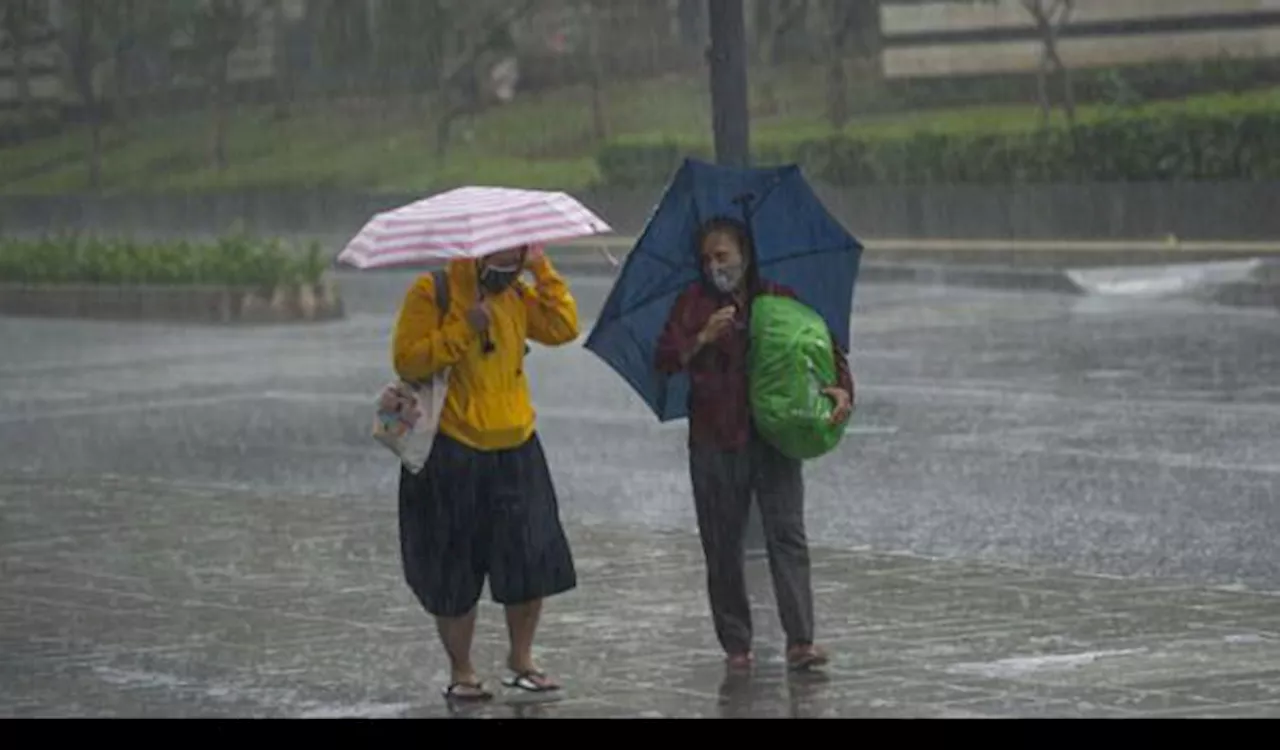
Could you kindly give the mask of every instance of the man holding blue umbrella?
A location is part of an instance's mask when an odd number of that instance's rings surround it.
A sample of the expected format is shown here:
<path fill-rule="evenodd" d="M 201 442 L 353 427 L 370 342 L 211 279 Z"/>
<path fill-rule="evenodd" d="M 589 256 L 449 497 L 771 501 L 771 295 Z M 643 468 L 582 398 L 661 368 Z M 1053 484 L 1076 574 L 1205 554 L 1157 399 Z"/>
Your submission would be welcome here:
<path fill-rule="evenodd" d="M 754 299 L 763 294 L 797 298 L 818 312 L 830 326 L 838 378 L 824 392 L 834 402 L 833 423 L 844 423 L 854 408 L 854 382 L 847 363 L 848 329 L 861 246 L 823 208 L 796 169 L 729 169 L 688 161 L 677 175 L 628 261 L 587 344 L 636 388 L 662 420 L 689 416 L 689 461 L 696 513 L 707 565 L 709 597 L 717 636 L 733 669 L 747 669 L 752 663 L 752 628 L 745 576 L 744 539 L 751 501 L 758 502 L 790 667 L 799 671 L 824 665 L 828 656 L 814 644 L 814 617 L 808 548 L 804 520 L 804 490 L 801 463 L 782 454 L 759 435 L 752 421 L 747 369 L 749 319 Z"/>

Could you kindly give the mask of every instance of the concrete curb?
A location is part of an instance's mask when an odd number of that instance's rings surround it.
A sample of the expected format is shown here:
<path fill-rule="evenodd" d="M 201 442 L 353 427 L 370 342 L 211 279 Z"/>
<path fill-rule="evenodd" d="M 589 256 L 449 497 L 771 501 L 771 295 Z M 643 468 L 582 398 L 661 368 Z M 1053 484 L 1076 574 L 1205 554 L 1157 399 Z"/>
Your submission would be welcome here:
<path fill-rule="evenodd" d="M 985 266 L 991 267 L 1046 268 L 1071 268 L 1211 262 L 1265 258 L 1280 261 L 1280 243 L 1209 242 L 1089 241 L 1026 242 L 959 240 L 881 240 L 866 240 L 862 262 Z M 597 262 L 608 257 L 621 264 L 636 240 L 622 236 L 604 236 L 563 243 L 547 250 L 556 258 L 585 257 Z"/>
<path fill-rule="evenodd" d="M 863 262 L 858 280 L 885 283 L 898 283 L 1054 292 L 1066 294 L 1083 294 L 1083 290 L 1071 280 L 1065 271 L 1057 269 L 1028 269 L 1002 266 L 952 265 L 937 263 L 913 263 Z"/>
<path fill-rule="evenodd" d="M 318 285 L 307 284 L 277 287 L 269 292 L 253 287 L 165 286 L 142 285 L 136 286 L 79 284 L 75 285 L 39 285 L 0 283 L 0 315 L 41 318 L 109 320 L 113 321 L 202 323 L 224 325 L 262 325 L 323 322 L 344 318 L 345 309 L 336 285 L 331 278 Z"/>
<path fill-rule="evenodd" d="M 896 263 L 863 261 L 860 268 L 859 282 L 898 283 L 1019 289 L 1079 294 L 1084 291 L 1073 282 L 1063 269 L 1023 269 L 999 266 L 951 265 L 939 263 Z M 618 269 L 602 259 L 559 257 L 553 255 L 552 259 L 558 269 L 566 272 L 595 276 L 615 276 Z"/>
<path fill-rule="evenodd" d="M 887 261 L 880 258 L 864 258 L 858 279 L 864 282 L 913 284 L 1059 293 L 1077 296 L 1101 296 L 1079 282 L 1079 272 L 1084 269 L 1107 274 L 1114 266 L 1093 266 L 1083 263 L 1078 267 L 995 264 L 964 262 L 949 263 L 932 259 L 921 261 Z M 1225 282 L 1209 282 L 1181 295 L 1224 306 L 1237 307 L 1268 307 L 1280 309 L 1280 257 L 1239 257 L 1232 253 L 1225 256 L 1235 260 L 1254 261 L 1258 270 L 1246 278 Z M 614 276 L 626 257 L 604 251 L 589 252 L 587 245 L 574 249 L 562 248 L 548 251 L 557 267 L 567 272 L 595 276 Z M 1201 268 L 1215 263 L 1186 260 L 1179 262 L 1154 262 L 1136 267 L 1154 276 L 1171 271 L 1192 275 Z M 1149 298 L 1160 295 L 1134 295 Z"/>
<path fill-rule="evenodd" d="M 956 238 L 860 238 L 867 255 L 898 253 L 910 255 L 919 253 L 1036 254 L 1068 253 L 1085 257 L 1111 253 L 1124 253 L 1130 255 L 1162 255 L 1269 256 L 1280 255 L 1280 242 L 1272 241 L 1205 240 L 1183 240 L 1172 238 L 1155 240 L 1129 239 L 1097 240 L 1074 239 L 1062 240 L 1027 240 Z M 637 242 L 637 236 L 611 234 L 566 241 L 555 246 L 559 249 L 582 250 L 604 248 L 623 254 Z"/>

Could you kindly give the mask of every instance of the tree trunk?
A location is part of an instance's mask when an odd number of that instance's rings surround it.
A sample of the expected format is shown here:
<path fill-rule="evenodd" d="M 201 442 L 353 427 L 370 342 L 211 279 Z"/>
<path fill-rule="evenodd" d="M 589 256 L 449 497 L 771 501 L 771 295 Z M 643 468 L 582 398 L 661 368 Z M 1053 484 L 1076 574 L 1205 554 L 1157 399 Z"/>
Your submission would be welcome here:
<path fill-rule="evenodd" d="M 1037 70 L 1037 90 L 1038 102 L 1041 113 L 1041 128 L 1049 128 L 1053 105 L 1050 92 L 1049 81 L 1051 73 L 1049 51 L 1052 45 L 1053 38 L 1050 20 L 1042 0 L 1022 0 L 1024 7 L 1031 16 L 1041 37 L 1042 43 Z"/>
<path fill-rule="evenodd" d="M 229 164 L 227 148 L 228 117 L 224 91 L 220 90 L 214 97 L 213 135 L 212 154 L 214 166 L 219 173 L 225 172 Z"/>
<path fill-rule="evenodd" d="M 773 61 L 776 56 L 776 33 L 772 30 L 766 32 L 766 40 L 761 42 L 760 56 L 762 65 L 759 70 L 759 90 L 760 94 L 759 111 L 766 116 L 772 116 L 778 114 L 781 109 L 777 91 L 777 71 Z"/>
<path fill-rule="evenodd" d="M 609 131 L 603 82 L 598 63 L 593 63 L 593 71 L 591 85 L 591 99 L 593 126 L 594 135 L 597 142 L 605 142 L 609 137 Z"/>
<path fill-rule="evenodd" d="M 227 54 L 220 58 L 211 90 L 212 124 L 212 162 L 218 173 L 225 172 L 229 164 L 227 148 L 228 114 L 227 88 L 229 60 Z"/>
<path fill-rule="evenodd" d="M 594 135 L 597 143 L 607 141 L 609 134 L 604 89 L 605 79 L 599 46 L 598 35 L 593 30 L 589 35 L 588 50 L 590 71 L 591 104 Z"/>
<path fill-rule="evenodd" d="M 852 18 L 846 0 L 827 0 L 824 16 L 827 27 L 827 90 L 828 118 L 834 130 L 842 130 L 850 118 L 847 44 Z"/>
<path fill-rule="evenodd" d="M 1042 37 L 1042 48 L 1038 76 L 1038 93 L 1042 115 L 1042 125 L 1049 127 L 1053 106 L 1051 79 L 1060 79 L 1063 107 L 1068 127 L 1074 131 L 1076 120 L 1076 108 L 1073 77 L 1060 55 L 1058 45 L 1060 32 L 1069 22 L 1075 6 L 1074 0 L 1053 0 L 1052 6 L 1046 7 L 1045 0 L 1023 0 L 1023 5 L 1032 16 Z"/>
<path fill-rule="evenodd" d="M 1064 103 L 1069 127 L 1074 128 L 1076 124 L 1076 106 L 1073 75 L 1068 67 L 1064 65 L 1060 68 L 1062 77 Z"/>
<path fill-rule="evenodd" d="M 878 86 L 883 80 L 882 52 L 883 48 L 883 32 L 880 11 L 880 3 L 880 2 L 853 3 L 848 10 L 849 34 L 852 44 L 852 56 L 856 62 L 856 68 L 861 79 L 872 86 Z"/>
<path fill-rule="evenodd" d="M 757 51 L 760 64 L 760 111 L 768 116 L 778 114 L 783 109 L 778 95 L 779 77 L 779 66 L 783 63 L 782 46 L 783 36 L 801 22 L 807 11 L 807 0 L 792 0 L 785 2 L 767 0 L 757 5 L 758 32 Z"/>
<path fill-rule="evenodd" d="M 128 71 L 131 60 L 129 53 L 117 48 L 113 63 L 115 75 L 115 103 L 113 112 L 115 121 L 123 132 L 128 132 L 131 120 L 132 111 L 131 92 L 128 79 Z"/>
<path fill-rule="evenodd" d="M 88 107 L 89 119 L 89 144 L 88 181 L 90 189 L 95 192 L 101 188 L 102 180 L 102 139 L 101 135 L 102 127 L 101 107 L 95 96 Z"/>
<path fill-rule="evenodd" d="M 443 164 L 447 157 L 452 138 L 452 131 L 454 123 L 463 113 L 464 107 L 450 103 L 448 95 L 442 92 L 439 103 L 445 106 L 437 107 L 438 115 L 436 134 L 435 153 L 437 162 Z"/>
<path fill-rule="evenodd" d="M 273 64 L 275 91 L 273 107 L 273 120 L 287 120 L 292 114 L 291 108 L 293 96 L 293 77 L 292 60 L 288 46 L 287 26 L 285 20 L 282 0 L 273 0 L 271 7 L 272 14 Z"/>
<path fill-rule="evenodd" d="M 34 115 L 34 101 L 31 89 L 30 78 L 30 71 L 26 55 L 26 45 L 25 30 L 22 20 L 18 20 L 7 29 L 11 40 L 16 90 L 21 113 L 29 120 Z"/>
<path fill-rule="evenodd" d="M 1037 70 L 1037 87 L 1039 106 L 1041 113 L 1041 125 L 1044 129 L 1049 127 L 1052 113 L 1052 102 L 1050 97 L 1048 60 L 1042 56 Z"/>
<path fill-rule="evenodd" d="M 1062 104 L 1066 119 L 1069 128 L 1075 128 L 1076 115 L 1072 77 L 1069 70 L 1057 55 L 1056 49 L 1051 48 L 1046 62 L 1049 69 L 1046 73 L 1046 80 L 1044 84 L 1047 90 L 1049 83 L 1047 79 L 1050 74 L 1059 81 L 1062 88 Z"/>
<path fill-rule="evenodd" d="M 827 78 L 828 117 L 834 130 L 842 130 L 850 119 L 849 89 L 846 62 L 843 55 L 843 49 L 831 56 L 828 63 Z"/>
<path fill-rule="evenodd" d="M 1069 68 L 1061 57 L 1058 46 L 1060 33 L 1070 22 L 1071 16 L 1074 10 L 1075 0 L 1059 0 L 1059 6 L 1060 14 L 1051 30 L 1051 44 L 1049 51 L 1061 78 L 1063 102 L 1069 128 L 1074 130 L 1076 122 L 1076 107 L 1073 77 Z"/>
<path fill-rule="evenodd" d="M 228 122 L 227 107 L 221 92 L 216 98 L 214 105 L 213 158 L 214 166 L 219 173 L 225 172 L 229 164 L 227 149 L 227 136 Z"/>
<path fill-rule="evenodd" d="M 101 134 L 102 113 L 100 99 L 97 93 L 94 80 L 95 66 L 95 55 L 93 45 L 93 38 L 96 30 L 94 13 L 89 3 L 82 1 L 77 7 L 78 20 L 72 58 L 72 67 L 76 87 L 89 121 L 88 166 L 88 181 L 90 190 L 97 191 L 101 186 L 102 143 Z"/>
<path fill-rule="evenodd" d="M 775 40 L 777 32 L 776 16 L 774 2 L 758 2 L 755 6 L 755 48 L 758 67 L 758 90 L 760 98 L 757 106 L 760 113 L 766 116 L 776 115 L 780 108 L 773 68 L 774 64 Z"/>

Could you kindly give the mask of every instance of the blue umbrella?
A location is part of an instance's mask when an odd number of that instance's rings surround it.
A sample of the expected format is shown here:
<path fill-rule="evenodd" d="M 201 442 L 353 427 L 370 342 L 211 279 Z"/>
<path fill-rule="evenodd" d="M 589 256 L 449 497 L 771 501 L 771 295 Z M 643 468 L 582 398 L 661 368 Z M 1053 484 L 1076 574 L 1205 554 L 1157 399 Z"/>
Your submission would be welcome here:
<path fill-rule="evenodd" d="M 693 242 L 698 228 L 710 218 L 729 217 L 745 221 L 752 233 L 760 277 L 792 288 L 800 300 L 818 312 L 826 321 L 840 347 L 848 352 L 854 291 L 863 247 L 827 211 L 795 165 L 763 169 L 726 168 L 686 159 L 626 261 L 585 346 L 620 374 L 636 390 L 662 422 L 687 417 L 688 377 L 683 374 L 668 378 L 655 370 L 655 346 L 677 296 L 703 276 Z"/>

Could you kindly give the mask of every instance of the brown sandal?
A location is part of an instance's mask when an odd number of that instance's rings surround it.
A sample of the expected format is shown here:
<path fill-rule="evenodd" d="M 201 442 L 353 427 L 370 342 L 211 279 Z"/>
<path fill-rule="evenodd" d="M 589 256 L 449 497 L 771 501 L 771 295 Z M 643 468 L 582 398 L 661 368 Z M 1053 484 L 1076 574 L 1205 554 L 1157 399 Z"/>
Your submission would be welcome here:
<path fill-rule="evenodd" d="M 802 672 L 825 666 L 829 661 L 827 654 L 817 647 L 810 646 L 793 647 L 788 654 L 788 666 L 793 671 Z"/>

